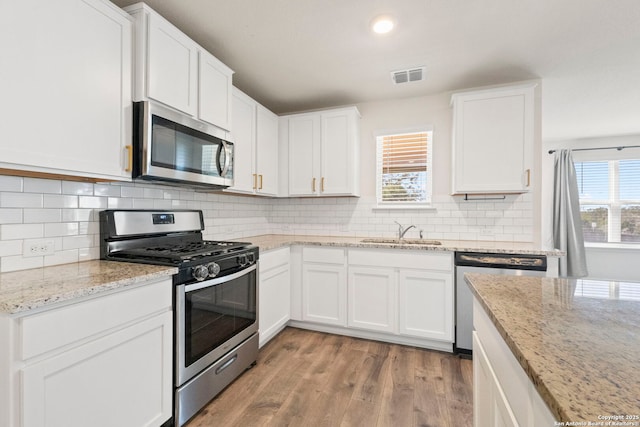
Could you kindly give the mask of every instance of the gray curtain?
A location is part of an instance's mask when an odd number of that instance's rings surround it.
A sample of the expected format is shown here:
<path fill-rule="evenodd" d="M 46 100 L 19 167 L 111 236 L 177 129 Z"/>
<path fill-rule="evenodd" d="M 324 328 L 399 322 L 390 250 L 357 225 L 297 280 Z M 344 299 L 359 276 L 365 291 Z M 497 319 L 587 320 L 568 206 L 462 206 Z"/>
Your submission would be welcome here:
<path fill-rule="evenodd" d="M 575 169 L 570 150 L 563 149 L 555 151 L 554 166 L 553 229 L 554 247 L 566 252 L 566 256 L 560 259 L 560 277 L 583 277 L 588 275 L 587 271 L 578 192 Z"/>

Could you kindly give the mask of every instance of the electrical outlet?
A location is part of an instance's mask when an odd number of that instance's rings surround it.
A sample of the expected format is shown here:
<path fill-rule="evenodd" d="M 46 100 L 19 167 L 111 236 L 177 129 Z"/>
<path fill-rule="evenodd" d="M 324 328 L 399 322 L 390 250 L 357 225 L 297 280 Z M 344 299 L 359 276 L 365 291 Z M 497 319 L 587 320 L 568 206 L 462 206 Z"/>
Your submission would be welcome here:
<path fill-rule="evenodd" d="M 55 251 L 55 244 L 54 240 L 46 239 L 39 239 L 35 240 L 26 240 L 23 245 L 23 257 L 31 257 L 49 255 L 53 254 Z"/>

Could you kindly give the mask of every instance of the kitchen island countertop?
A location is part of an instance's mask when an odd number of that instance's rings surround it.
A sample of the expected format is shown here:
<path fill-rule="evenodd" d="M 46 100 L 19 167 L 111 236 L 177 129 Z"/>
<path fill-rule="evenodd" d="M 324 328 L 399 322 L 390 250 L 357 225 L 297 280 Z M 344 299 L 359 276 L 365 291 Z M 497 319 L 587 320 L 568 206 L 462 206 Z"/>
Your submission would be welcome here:
<path fill-rule="evenodd" d="M 562 251 L 542 249 L 531 243 L 519 242 L 441 240 L 442 245 L 430 245 L 395 243 L 375 243 L 363 242 L 367 237 L 314 236 L 306 235 L 260 235 L 236 239 L 240 241 L 248 241 L 255 245 L 259 246 L 261 251 L 271 250 L 286 246 L 295 245 L 337 246 L 344 247 L 369 248 L 412 250 L 443 251 L 485 252 L 498 253 L 509 253 L 543 255 L 559 257 L 564 255 Z"/>
<path fill-rule="evenodd" d="M 623 283 L 595 280 L 576 280 L 529 277 L 501 276 L 482 274 L 466 274 L 465 278 L 479 302 L 555 417 L 559 422 L 596 423 L 603 421 L 602 417 L 622 415 L 618 425 L 640 425 L 640 406 L 640 383 L 638 375 L 640 371 L 640 283 Z"/>
<path fill-rule="evenodd" d="M 113 261 L 93 260 L 11 272 L 0 273 L 0 313 L 9 314 L 15 314 L 54 304 L 81 298 L 153 280 L 169 277 L 177 272 L 177 268 L 162 266 Z"/>

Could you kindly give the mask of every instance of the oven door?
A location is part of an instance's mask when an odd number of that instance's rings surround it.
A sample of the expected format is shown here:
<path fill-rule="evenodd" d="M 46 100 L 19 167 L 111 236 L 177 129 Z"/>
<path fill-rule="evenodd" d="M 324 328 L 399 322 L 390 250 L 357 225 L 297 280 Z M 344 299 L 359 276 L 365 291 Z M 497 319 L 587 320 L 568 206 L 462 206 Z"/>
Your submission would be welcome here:
<path fill-rule="evenodd" d="M 257 308 L 257 264 L 253 265 L 230 275 L 187 285 L 176 286 L 176 386 L 180 386 L 235 347 L 250 337 L 258 331 Z"/>

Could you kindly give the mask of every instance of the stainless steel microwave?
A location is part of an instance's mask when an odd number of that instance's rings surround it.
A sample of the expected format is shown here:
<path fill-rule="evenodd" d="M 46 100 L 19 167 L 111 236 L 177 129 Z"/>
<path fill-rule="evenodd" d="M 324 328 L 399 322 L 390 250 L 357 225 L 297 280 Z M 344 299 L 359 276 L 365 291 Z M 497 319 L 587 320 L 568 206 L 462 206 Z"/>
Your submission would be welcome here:
<path fill-rule="evenodd" d="M 173 183 L 179 185 L 209 189 L 225 188 L 233 185 L 233 143 L 222 138 L 224 131 L 212 125 L 196 120 L 191 117 L 151 101 L 134 102 L 133 135 L 133 179 Z"/>

